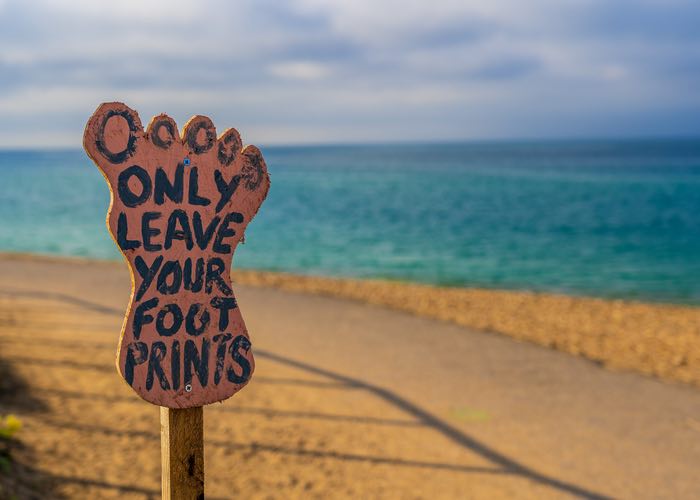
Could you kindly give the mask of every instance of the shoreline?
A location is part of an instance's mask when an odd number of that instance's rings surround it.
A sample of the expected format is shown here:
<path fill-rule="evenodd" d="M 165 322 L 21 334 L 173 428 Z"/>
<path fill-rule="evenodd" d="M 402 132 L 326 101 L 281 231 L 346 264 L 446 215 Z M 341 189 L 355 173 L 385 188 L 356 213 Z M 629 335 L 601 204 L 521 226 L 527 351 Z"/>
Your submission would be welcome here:
<path fill-rule="evenodd" d="M 473 288 L 455 288 L 405 282 L 369 279 L 319 277 L 275 272 L 233 269 L 233 283 L 255 287 L 271 288 L 298 293 L 336 297 L 384 307 L 481 331 L 494 333 L 585 358 L 614 370 L 628 370 L 700 387 L 700 308 L 692 306 L 563 295 L 551 293 Z M 122 262 L 80 257 L 8 252 L 0 252 L 0 259 L 51 262 L 80 262 L 122 267 Z"/>
<path fill-rule="evenodd" d="M 639 304 L 655 306 L 665 306 L 700 309 L 700 302 L 695 302 L 691 299 L 674 301 L 665 299 L 640 296 L 634 298 L 614 295 L 599 295 L 573 291 L 561 291 L 529 288 L 511 287 L 494 287 L 478 284 L 455 284 L 433 283 L 425 281 L 413 281 L 404 278 L 376 276 L 360 277 L 337 275 L 307 274 L 300 272 L 251 268 L 243 268 L 234 266 L 232 270 L 233 275 L 239 273 L 265 274 L 293 277 L 301 279 L 312 279 L 360 282 L 375 282 L 402 285 L 413 285 L 440 290 L 462 290 L 511 293 L 518 293 L 559 297 L 587 300 L 599 300 L 607 302 L 622 302 L 628 304 Z M 79 262 L 109 265 L 125 263 L 124 257 L 111 259 L 97 257 L 23 251 L 0 250 L 0 259 L 29 261 L 36 260 L 47 262 Z"/>

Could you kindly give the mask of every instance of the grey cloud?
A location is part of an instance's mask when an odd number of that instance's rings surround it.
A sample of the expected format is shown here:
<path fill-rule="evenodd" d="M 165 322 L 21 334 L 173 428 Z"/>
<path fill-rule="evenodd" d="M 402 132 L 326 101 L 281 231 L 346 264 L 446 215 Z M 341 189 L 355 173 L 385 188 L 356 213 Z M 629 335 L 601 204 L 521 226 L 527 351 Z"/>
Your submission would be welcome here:
<path fill-rule="evenodd" d="M 531 57 L 504 57 L 486 63 L 472 71 L 468 72 L 471 76 L 488 80 L 507 80 L 516 79 L 534 73 L 541 67 L 541 63 L 537 58 Z"/>
<path fill-rule="evenodd" d="M 676 41 L 700 41 L 700 30 L 698 30 L 698 21 L 700 17 L 700 3 L 694 0 L 674 1 L 655 1 L 625 0 L 605 1 L 599 0 L 591 6 L 579 8 L 566 25 L 572 30 L 609 39 L 637 39 L 647 42 L 653 39 L 657 42 Z"/>
<path fill-rule="evenodd" d="M 13 132 L 0 127 L 0 144 L 7 144 L 43 114 L 57 131 L 80 135 L 83 117 L 102 99 L 123 99 L 148 111 L 167 111 L 184 119 L 197 111 L 251 127 L 263 141 L 401 139 L 421 139 L 606 133 L 606 122 L 634 133 L 674 130 L 681 133 L 700 132 L 700 116 L 680 110 L 700 108 L 700 97 L 688 90 L 700 77 L 696 58 L 700 52 L 700 34 L 694 28 L 700 6 L 675 0 L 673 9 L 651 1 L 563 3 L 546 0 L 533 1 L 525 12 L 521 2 L 512 0 L 512 9 L 480 9 L 480 3 L 431 1 L 431 17 L 404 5 L 402 13 L 381 0 L 356 7 L 355 18 L 372 20 L 368 27 L 354 22 L 338 25 L 338 4 L 313 5 L 305 1 L 192 2 L 185 15 L 164 2 L 128 24 L 119 4 L 111 4 L 109 16 L 88 3 L 69 8 L 29 2 L 9 1 L 0 13 L 0 114 L 13 117 Z M 289 68 L 301 68 L 297 79 Z"/>

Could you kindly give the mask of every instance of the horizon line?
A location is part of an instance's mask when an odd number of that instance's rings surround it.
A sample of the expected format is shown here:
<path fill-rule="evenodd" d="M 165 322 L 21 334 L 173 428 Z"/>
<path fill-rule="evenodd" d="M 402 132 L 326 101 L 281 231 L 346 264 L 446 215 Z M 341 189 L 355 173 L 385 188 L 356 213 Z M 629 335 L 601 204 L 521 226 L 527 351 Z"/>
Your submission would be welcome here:
<path fill-rule="evenodd" d="M 655 142 L 691 142 L 700 141 L 700 134 L 651 135 L 614 136 L 610 137 L 594 136 L 570 137 L 539 137 L 527 138 L 523 137 L 501 138 L 470 138 L 407 140 L 379 140 L 357 141 L 284 142 L 257 143 L 257 147 L 268 148 L 343 147 L 392 146 L 453 145 L 477 144 L 525 144 L 548 143 L 592 143 L 615 142 L 621 143 L 646 141 Z M 70 145 L 58 145 L 39 147 L 0 145 L 0 152 L 47 151 L 67 151 L 82 150 L 82 144 Z"/>

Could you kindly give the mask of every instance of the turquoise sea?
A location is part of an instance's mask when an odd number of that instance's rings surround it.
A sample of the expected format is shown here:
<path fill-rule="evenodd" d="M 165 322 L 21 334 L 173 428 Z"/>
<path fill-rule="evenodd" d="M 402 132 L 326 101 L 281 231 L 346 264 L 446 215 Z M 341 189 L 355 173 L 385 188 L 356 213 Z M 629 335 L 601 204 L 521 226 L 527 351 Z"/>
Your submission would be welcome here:
<path fill-rule="evenodd" d="M 407 145 L 263 147 L 273 182 L 269 197 L 236 254 L 235 266 L 319 275 L 386 278 L 458 286 L 523 289 L 682 303 L 700 303 L 700 140 L 651 141 L 503 142 Z M 110 195 L 103 177 L 81 150 L 55 151 L 0 151 L 0 250 L 121 259 L 104 225 Z"/>

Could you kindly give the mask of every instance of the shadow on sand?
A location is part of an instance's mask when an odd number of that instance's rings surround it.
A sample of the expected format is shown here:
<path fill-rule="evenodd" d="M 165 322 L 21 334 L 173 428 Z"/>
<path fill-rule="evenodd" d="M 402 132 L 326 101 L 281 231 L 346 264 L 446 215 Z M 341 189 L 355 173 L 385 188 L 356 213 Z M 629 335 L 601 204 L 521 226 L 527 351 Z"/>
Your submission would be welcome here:
<path fill-rule="evenodd" d="M 415 461 L 392 457 L 370 456 L 331 450 L 312 450 L 253 443 L 207 440 L 207 445 L 236 450 L 261 451 L 286 455 L 307 456 L 408 467 L 424 467 L 466 473 L 481 473 L 520 476 L 565 494 L 588 499 L 609 499 L 610 497 L 587 488 L 566 482 L 539 472 L 516 460 L 501 453 L 397 394 L 374 384 L 325 369 L 269 351 L 256 349 L 256 356 L 325 378 L 327 381 L 302 381 L 319 388 L 338 388 L 344 390 L 363 390 L 394 406 L 406 415 L 406 419 L 384 419 L 369 417 L 326 415 L 321 413 L 285 411 L 263 408 L 218 408 L 218 410 L 242 413 L 254 413 L 276 418 L 302 418 L 336 420 L 340 422 L 373 424 L 429 427 L 460 446 L 482 457 L 491 463 L 494 467 L 473 467 L 456 464 Z M 98 313 L 122 316 L 124 311 L 107 307 L 65 294 L 23 291 L 21 295 L 59 301 L 85 308 Z M 48 426 L 73 429 L 80 432 L 95 432 L 111 435 L 121 434 L 127 431 L 49 418 L 42 422 Z M 57 395 L 76 398 L 91 398 L 102 397 L 111 401 L 139 402 L 138 398 L 78 393 L 67 391 L 53 391 Z M 131 485 L 101 485 L 97 482 L 75 478 L 53 477 L 54 481 L 83 483 L 126 492 L 137 492 Z M 87 363 L 75 363 L 74 368 L 87 370 L 112 371 L 114 367 Z M 129 435 L 155 441 L 160 439 L 158 433 L 146 431 L 128 430 Z M 285 384 L 289 383 L 298 384 L 299 380 L 256 377 L 256 383 Z M 46 366 L 53 364 L 66 367 L 66 362 L 50 362 L 28 358 L 13 358 L 13 362 L 40 363 Z M 144 495 L 155 495 L 159 492 L 144 491 Z M 60 339 L 46 339 L 60 345 Z M 101 346 L 113 348 L 111 344 L 102 343 Z M 37 400 L 27 404 L 42 405 Z"/>

